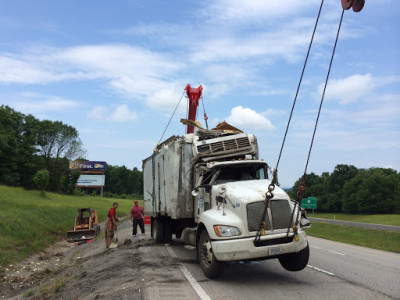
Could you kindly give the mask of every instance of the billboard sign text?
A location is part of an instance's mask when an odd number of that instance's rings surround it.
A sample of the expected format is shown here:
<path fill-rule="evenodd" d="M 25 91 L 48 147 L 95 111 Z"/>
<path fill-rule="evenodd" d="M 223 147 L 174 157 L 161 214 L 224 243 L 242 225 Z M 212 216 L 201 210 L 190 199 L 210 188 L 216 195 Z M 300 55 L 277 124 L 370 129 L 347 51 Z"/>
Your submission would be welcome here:
<path fill-rule="evenodd" d="M 70 161 L 70 170 L 74 170 L 91 171 L 105 171 L 106 167 L 106 162 L 102 161 L 80 161 L 76 160 L 74 161 Z"/>
<path fill-rule="evenodd" d="M 105 180 L 105 175 L 93 175 L 81 174 L 76 184 L 76 187 L 99 187 L 104 186 Z"/>

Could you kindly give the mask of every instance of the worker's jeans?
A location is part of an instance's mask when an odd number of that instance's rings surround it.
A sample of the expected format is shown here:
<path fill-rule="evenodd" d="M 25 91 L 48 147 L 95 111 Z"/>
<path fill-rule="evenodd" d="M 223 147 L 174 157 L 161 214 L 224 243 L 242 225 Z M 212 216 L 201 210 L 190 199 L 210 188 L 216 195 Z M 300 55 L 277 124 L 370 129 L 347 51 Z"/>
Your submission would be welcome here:
<path fill-rule="evenodd" d="M 137 225 L 139 225 L 141 230 L 141 233 L 144 234 L 145 232 L 144 224 L 144 220 L 143 218 L 139 220 L 138 220 L 134 218 L 133 219 L 133 233 L 131 234 L 136 235 L 137 233 Z"/>

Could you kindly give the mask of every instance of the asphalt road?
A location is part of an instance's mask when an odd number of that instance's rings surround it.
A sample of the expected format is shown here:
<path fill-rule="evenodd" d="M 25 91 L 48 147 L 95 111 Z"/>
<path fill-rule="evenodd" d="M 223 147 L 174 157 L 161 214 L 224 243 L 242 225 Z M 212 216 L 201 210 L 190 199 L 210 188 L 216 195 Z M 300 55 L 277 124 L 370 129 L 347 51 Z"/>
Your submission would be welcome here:
<path fill-rule="evenodd" d="M 159 248 L 161 255 L 176 257 L 178 262 L 174 272 L 179 272 L 183 280 L 165 285 L 151 286 L 144 294 L 144 299 L 154 299 L 158 298 L 169 299 L 254 299 L 287 299 L 291 298 L 304 299 L 400 299 L 400 255 L 392 253 L 344 244 L 311 237 L 309 239 L 311 255 L 308 267 L 301 272 L 289 272 L 283 269 L 277 260 L 271 260 L 246 263 L 228 263 L 221 278 L 210 280 L 204 275 L 197 261 L 194 248 L 185 245 L 178 239 L 163 248 Z"/>
<path fill-rule="evenodd" d="M 311 222 L 324 223 L 337 225 L 341 225 L 371 229 L 378 230 L 391 231 L 400 232 L 400 226 L 385 225 L 379 224 L 366 223 L 356 222 L 337 220 L 326 219 L 320 218 L 316 218 L 308 217 L 308 218 Z"/>

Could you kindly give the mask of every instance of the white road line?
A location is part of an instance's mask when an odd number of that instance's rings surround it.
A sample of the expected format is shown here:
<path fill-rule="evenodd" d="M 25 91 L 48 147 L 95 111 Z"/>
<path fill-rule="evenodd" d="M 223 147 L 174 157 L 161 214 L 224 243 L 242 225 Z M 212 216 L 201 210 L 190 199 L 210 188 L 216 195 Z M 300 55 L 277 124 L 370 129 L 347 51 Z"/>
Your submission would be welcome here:
<path fill-rule="evenodd" d="M 200 299 L 205 300 L 211 300 L 211 299 L 208 295 L 202 288 L 192 275 L 183 264 L 178 264 L 181 266 L 179 266 L 183 274 L 196 292 L 200 298 Z M 166 245 L 165 246 L 166 248 L 172 257 L 177 258 L 176 254 L 175 253 L 170 246 Z"/>
<path fill-rule="evenodd" d="M 338 252 L 330 250 L 327 250 L 319 247 L 313 246 L 309 246 L 312 248 L 313 248 L 329 252 L 343 256 L 345 256 L 345 254 Z"/>
<path fill-rule="evenodd" d="M 325 270 L 321 269 L 320 268 L 309 265 L 306 266 L 310 268 L 326 274 L 333 276 L 335 276 L 335 274 Z"/>
<path fill-rule="evenodd" d="M 338 252 L 329 250 L 329 252 L 340 255 L 345 256 L 345 254 Z"/>
<path fill-rule="evenodd" d="M 313 246 L 309 246 L 312 248 L 323 250 L 325 250 L 319 247 Z"/>

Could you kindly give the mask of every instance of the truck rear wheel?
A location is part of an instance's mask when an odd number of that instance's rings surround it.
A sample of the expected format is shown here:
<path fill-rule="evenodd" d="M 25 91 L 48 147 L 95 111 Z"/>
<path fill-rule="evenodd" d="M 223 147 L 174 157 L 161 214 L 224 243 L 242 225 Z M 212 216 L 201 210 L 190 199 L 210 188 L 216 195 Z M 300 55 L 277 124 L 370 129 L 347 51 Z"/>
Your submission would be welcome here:
<path fill-rule="evenodd" d="M 199 263 L 205 275 L 209 278 L 214 278 L 218 276 L 222 271 L 222 267 L 223 269 L 222 263 L 217 260 L 213 252 L 211 241 L 208 234 L 206 230 L 203 230 L 200 237 L 198 247 L 197 247 Z"/>
<path fill-rule="evenodd" d="M 172 222 L 171 222 L 167 220 L 164 223 L 164 242 L 166 243 L 170 243 L 172 240 Z"/>
<path fill-rule="evenodd" d="M 298 271 L 302 270 L 307 266 L 309 259 L 309 246 L 307 242 L 307 247 L 300 251 L 301 252 L 286 254 L 279 257 L 279 261 L 283 268 L 284 268 L 289 271 Z"/>
<path fill-rule="evenodd" d="M 163 221 L 157 219 L 153 219 L 152 230 L 152 236 L 156 243 L 163 243 L 164 241 L 164 222 L 161 222 Z"/>

